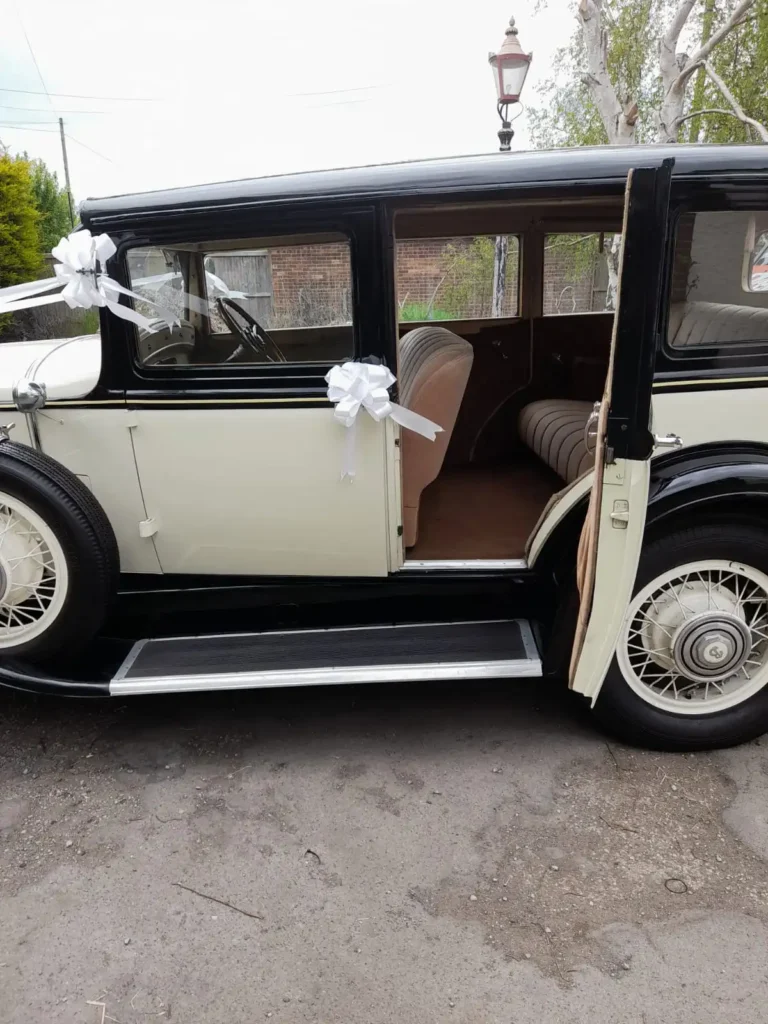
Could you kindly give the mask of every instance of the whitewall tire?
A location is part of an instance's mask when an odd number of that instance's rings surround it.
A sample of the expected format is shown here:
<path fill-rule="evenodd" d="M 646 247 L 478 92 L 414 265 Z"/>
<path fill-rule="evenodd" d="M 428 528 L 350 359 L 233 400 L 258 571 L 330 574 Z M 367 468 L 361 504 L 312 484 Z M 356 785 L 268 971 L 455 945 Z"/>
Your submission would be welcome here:
<path fill-rule="evenodd" d="M 768 532 L 753 523 L 726 521 L 677 531 L 652 540 L 643 551 L 633 599 L 627 609 L 613 662 L 594 709 L 596 716 L 609 731 L 630 742 L 659 749 L 680 750 L 708 749 L 741 743 L 768 731 Z"/>
<path fill-rule="evenodd" d="M 117 587 L 119 563 L 115 536 L 102 508 L 82 481 L 53 459 L 20 444 L 2 440 L 0 444 L 0 659 L 42 662 L 71 660 L 85 649 L 100 628 Z"/>

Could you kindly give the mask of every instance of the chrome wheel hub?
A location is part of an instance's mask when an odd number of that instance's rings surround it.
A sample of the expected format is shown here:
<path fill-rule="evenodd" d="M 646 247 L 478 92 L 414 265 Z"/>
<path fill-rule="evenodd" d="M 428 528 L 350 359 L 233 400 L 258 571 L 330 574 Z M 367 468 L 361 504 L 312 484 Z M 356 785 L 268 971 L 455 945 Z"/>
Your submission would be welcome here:
<path fill-rule="evenodd" d="M 692 679 L 709 680 L 725 679 L 744 665 L 750 653 L 752 642 L 750 631 L 743 620 L 736 615 L 728 615 L 721 613 L 703 613 L 679 626 L 673 638 L 671 648 L 674 662 L 680 673 Z"/>
<path fill-rule="evenodd" d="M 616 656 L 626 681 L 646 702 L 663 709 L 684 714 L 710 713 L 741 703 L 768 683 L 768 576 L 746 566 L 716 559 L 683 565 L 655 579 L 635 596 L 628 611 Z"/>

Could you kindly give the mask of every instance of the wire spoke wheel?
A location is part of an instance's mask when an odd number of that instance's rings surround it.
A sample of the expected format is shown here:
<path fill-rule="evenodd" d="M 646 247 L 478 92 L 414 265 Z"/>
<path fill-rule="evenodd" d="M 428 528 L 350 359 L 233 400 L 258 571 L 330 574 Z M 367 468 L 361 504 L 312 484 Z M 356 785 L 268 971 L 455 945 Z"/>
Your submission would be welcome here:
<path fill-rule="evenodd" d="M 628 609 L 617 651 L 618 661 L 627 684 L 649 705 L 681 715 L 699 715 L 719 712 L 745 702 L 768 682 L 768 575 L 743 564 L 716 559 L 706 559 L 679 566 L 655 578 L 637 593 Z"/>
<path fill-rule="evenodd" d="M 67 593 L 68 576 L 67 565 L 62 548 L 54 532 L 37 513 L 15 497 L 0 492 L 0 652 L 26 642 L 46 631 L 60 613 Z"/>

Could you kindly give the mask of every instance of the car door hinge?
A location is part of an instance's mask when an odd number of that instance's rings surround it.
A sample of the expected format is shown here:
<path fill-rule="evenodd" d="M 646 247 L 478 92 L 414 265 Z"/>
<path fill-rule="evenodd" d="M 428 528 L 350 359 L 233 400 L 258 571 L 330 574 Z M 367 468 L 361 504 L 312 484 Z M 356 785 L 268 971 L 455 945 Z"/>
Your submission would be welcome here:
<path fill-rule="evenodd" d="M 159 528 L 157 521 L 153 516 L 147 519 L 139 522 L 139 536 L 142 538 L 151 538 L 157 533 Z"/>
<path fill-rule="evenodd" d="M 397 534 L 398 538 L 403 536 L 403 527 L 402 525 L 398 525 L 397 530 Z"/>
<path fill-rule="evenodd" d="M 624 499 L 618 499 L 613 502 L 613 510 L 610 515 L 611 522 L 613 529 L 626 530 L 629 522 L 629 502 Z"/>

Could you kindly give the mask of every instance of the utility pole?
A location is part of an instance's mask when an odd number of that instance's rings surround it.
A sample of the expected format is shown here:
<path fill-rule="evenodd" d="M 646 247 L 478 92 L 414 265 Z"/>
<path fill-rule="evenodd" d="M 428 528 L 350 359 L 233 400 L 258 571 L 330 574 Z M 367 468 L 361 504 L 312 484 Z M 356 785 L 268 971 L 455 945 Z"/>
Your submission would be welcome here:
<path fill-rule="evenodd" d="M 59 117 L 59 124 L 65 178 L 65 185 L 68 199 L 71 227 L 74 228 L 75 223 L 73 199 L 70 180 L 69 169 L 63 118 Z"/>

